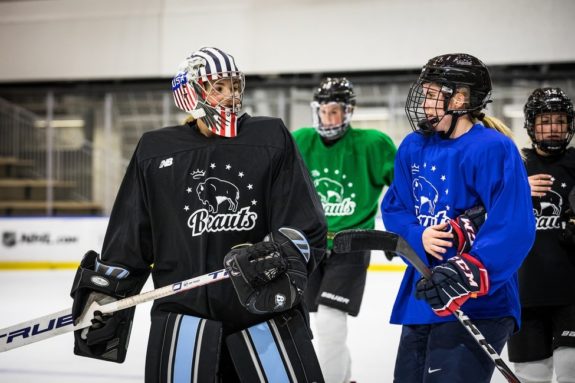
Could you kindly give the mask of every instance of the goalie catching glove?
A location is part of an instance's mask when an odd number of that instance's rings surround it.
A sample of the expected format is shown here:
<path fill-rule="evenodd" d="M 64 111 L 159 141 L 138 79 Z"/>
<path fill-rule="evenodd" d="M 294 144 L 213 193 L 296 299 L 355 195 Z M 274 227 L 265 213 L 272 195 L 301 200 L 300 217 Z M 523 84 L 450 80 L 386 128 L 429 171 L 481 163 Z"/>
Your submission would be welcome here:
<path fill-rule="evenodd" d="M 149 274 L 139 277 L 132 277 L 126 269 L 120 267 L 105 265 L 98 258 L 98 254 L 92 250 L 85 254 L 77 271 L 70 295 L 74 300 L 72 308 L 72 317 L 76 322 L 93 302 L 97 302 L 101 305 L 136 294 L 141 290 Z M 125 359 L 135 307 L 104 315 L 96 311 L 91 326 L 74 332 L 74 354 L 82 356 L 122 363 Z"/>
<path fill-rule="evenodd" d="M 417 299 L 426 300 L 430 305 L 436 314 L 440 316 L 448 316 L 458 309 L 471 297 L 477 297 L 487 294 L 489 287 L 488 275 L 487 271 L 481 262 L 469 254 L 463 253 L 458 256 L 452 257 L 446 262 L 431 269 L 431 275 L 430 279 L 421 278 L 416 285 L 416 291 L 415 295 Z"/>
<path fill-rule="evenodd" d="M 307 266 L 310 256 L 310 247 L 306 238 L 300 231 L 286 227 L 282 227 L 269 235 L 261 242 L 251 245 L 241 245 L 231 250 L 224 258 L 224 266 L 228 272 L 239 299 L 243 306 L 253 314 L 261 314 L 285 311 L 297 305 L 300 301 L 307 283 Z"/>
<path fill-rule="evenodd" d="M 449 225 L 446 230 L 453 234 L 453 245 L 457 250 L 457 254 L 469 253 L 474 242 L 477 233 L 485 221 L 486 213 L 483 206 L 480 205 L 469 209 L 454 219 L 449 220 Z"/>

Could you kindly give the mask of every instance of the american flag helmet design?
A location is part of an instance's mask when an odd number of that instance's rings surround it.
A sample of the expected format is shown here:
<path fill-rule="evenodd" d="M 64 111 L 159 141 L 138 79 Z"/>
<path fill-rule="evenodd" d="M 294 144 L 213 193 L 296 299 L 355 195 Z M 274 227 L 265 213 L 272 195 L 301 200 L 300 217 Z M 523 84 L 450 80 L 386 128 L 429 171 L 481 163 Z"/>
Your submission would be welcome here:
<path fill-rule="evenodd" d="M 193 53 L 181 63 L 175 76 L 172 81 L 172 90 L 176 106 L 180 109 L 190 114 L 197 119 L 201 118 L 211 131 L 221 136 L 234 138 L 237 134 L 237 116 L 241 109 L 241 101 L 245 82 L 243 73 L 237 67 L 233 57 L 219 49 L 211 47 L 205 47 Z M 205 90 L 208 83 L 223 79 L 233 80 L 239 84 L 239 102 L 234 96 L 232 106 L 212 105 L 207 101 L 208 95 Z"/>

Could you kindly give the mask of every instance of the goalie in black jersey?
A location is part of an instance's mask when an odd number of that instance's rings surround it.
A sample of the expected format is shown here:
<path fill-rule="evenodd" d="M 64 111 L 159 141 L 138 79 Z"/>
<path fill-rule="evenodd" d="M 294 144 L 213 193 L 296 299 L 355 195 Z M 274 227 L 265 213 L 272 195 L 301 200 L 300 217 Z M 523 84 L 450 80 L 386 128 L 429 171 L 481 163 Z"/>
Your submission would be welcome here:
<path fill-rule="evenodd" d="M 101 254 L 89 251 L 83 259 L 72 288 L 74 319 L 78 318 L 87 304 L 93 301 L 116 299 L 137 293 L 151 272 L 155 287 L 165 286 L 226 267 L 231 279 L 160 299 L 154 302 L 146 362 L 146 382 L 228 382 L 279 381 L 322 382 L 323 378 L 311 343 L 306 311 L 302 308 L 302 298 L 309 275 L 323 255 L 326 243 L 326 225 L 321 204 L 290 134 L 280 119 L 240 114 L 245 77 L 238 69 L 232 56 L 216 48 L 202 48 L 185 59 L 172 83 L 176 106 L 192 115 L 185 123 L 145 133 L 140 140 L 125 175 L 114 205 Z M 118 362 L 125 358 L 133 314 L 133 308 L 95 319 L 93 327 L 75 333 L 75 354 Z"/>
<path fill-rule="evenodd" d="M 532 148 L 523 150 L 530 185 L 537 230 L 535 243 L 518 273 L 522 312 L 522 329 L 508 342 L 509 360 L 515 362 L 516 375 L 524 382 L 551 382 L 554 369 L 559 382 L 575 382 L 575 290 L 571 282 L 575 271 L 575 227 L 572 204 L 575 182 L 575 149 L 568 146 L 575 132 L 573 103 L 560 88 L 538 88 L 531 93 L 524 107 L 525 127 L 532 141 Z"/>

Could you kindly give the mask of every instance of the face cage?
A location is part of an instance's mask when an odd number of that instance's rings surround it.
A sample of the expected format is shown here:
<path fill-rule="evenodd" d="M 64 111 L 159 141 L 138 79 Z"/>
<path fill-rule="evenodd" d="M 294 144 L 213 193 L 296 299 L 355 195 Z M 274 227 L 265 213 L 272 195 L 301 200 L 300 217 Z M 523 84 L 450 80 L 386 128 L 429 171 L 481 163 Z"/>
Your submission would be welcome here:
<path fill-rule="evenodd" d="M 444 104 L 443 108 L 435 108 L 446 112 L 443 116 L 429 120 L 425 112 L 424 105 L 427 98 L 423 85 L 425 83 L 430 83 L 426 81 L 417 80 L 411 87 L 408 93 L 405 109 L 410 124 L 413 131 L 421 134 L 428 135 L 435 133 L 434 127 L 433 126 L 440 122 L 448 113 L 446 111 L 446 106 L 449 102 L 450 98 L 450 94 L 446 94 L 452 90 L 446 87 L 442 87 L 442 93 L 445 89 L 443 102 Z"/>
<path fill-rule="evenodd" d="M 346 133 L 349 127 L 353 113 L 353 105 L 340 102 L 321 103 L 314 101 L 310 104 L 312 109 L 312 116 L 313 126 L 321 137 L 329 141 L 338 139 Z M 320 105 L 330 104 L 331 103 L 338 104 L 344 109 L 344 117 L 342 122 L 339 126 L 326 127 L 322 124 L 320 116 Z"/>
<path fill-rule="evenodd" d="M 427 97 L 423 85 L 434 82 L 420 79 L 412 85 L 408 93 L 405 109 L 410 124 L 413 131 L 425 135 L 430 135 L 436 132 L 434 126 L 440 123 L 445 116 L 452 115 L 456 118 L 480 110 L 484 107 L 485 103 L 475 108 L 455 109 L 447 109 L 456 86 L 454 85 L 448 86 L 448 85 L 436 83 L 442 87 L 438 90 L 444 95 L 443 107 L 434 107 L 444 112 L 444 116 L 429 119 L 425 111 L 424 107 Z M 489 94 L 484 98 L 489 100 Z M 436 99 L 436 106 L 439 102 L 439 99 Z M 468 97 L 471 99 L 471 95 Z"/>
<path fill-rule="evenodd" d="M 548 113 L 565 113 L 565 111 L 560 110 L 530 112 L 530 116 L 526 120 L 525 127 L 534 147 L 538 148 L 544 152 L 550 154 L 560 154 L 565 150 L 571 141 L 575 133 L 575 123 L 573 113 L 566 113 L 567 119 L 567 131 L 565 139 L 561 140 L 539 140 L 536 138 L 535 125 L 535 120 L 538 115 Z"/>
<path fill-rule="evenodd" d="M 228 111 L 231 113 L 239 113 L 241 109 L 245 84 L 245 77 L 243 73 L 239 72 L 226 72 L 224 73 L 219 73 L 210 76 L 209 82 L 211 86 L 210 92 L 206 94 L 205 90 L 207 87 L 206 81 L 200 79 L 198 82 L 204 90 L 203 94 L 199 101 L 219 111 L 223 110 Z M 209 104 L 208 97 L 213 96 L 224 96 L 222 92 L 220 92 L 215 88 L 219 85 L 225 84 L 227 82 L 231 82 L 230 88 L 233 89 L 234 96 L 232 95 L 225 97 L 214 106 Z M 232 99 L 232 105 L 231 107 L 223 105 L 228 99 Z M 239 83 L 239 86 L 234 85 L 234 83 Z M 235 88 L 237 88 L 237 97 L 235 94 L 236 92 Z"/>

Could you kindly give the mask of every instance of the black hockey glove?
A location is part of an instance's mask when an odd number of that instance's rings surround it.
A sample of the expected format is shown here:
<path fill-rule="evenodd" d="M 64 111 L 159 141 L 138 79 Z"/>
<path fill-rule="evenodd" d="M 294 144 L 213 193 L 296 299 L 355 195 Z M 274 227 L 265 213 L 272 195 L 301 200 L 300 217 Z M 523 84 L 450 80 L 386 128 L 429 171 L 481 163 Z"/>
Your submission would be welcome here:
<path fill-rule="evenodd" d="M 138 293 L 146 281 L 148 274 L 138 277 L 132 277 L 126 269 L 119 267 L 106 265 L 98 260 L 98 253 L 89 250 L 85 255 L 76 274 L 71 292 L 71 296 L 74 300 L 72 308 L 72 316 L 75 322 L 87 309 L 95 301 L 102 305 Z M 104 315 L 97 312 L 92 320 L 93 326 L 75 331 L 74 354 L 82 356 L 122 363 L 125 359 L 135 307 Z"/>
<path fill-rule="evenodd" d="M 483 206 L 480 205 L 467 210 L 459 216 L 454 219 L 449 220 L 449 226 L 445 229 L 453 234 L 453 244 L 456 249 L 458 254 L 467 253 L 470 251 L 475 240 L 476 234 L 485 221 L 486 213 Z"/>
<path fill-rule="evenodd" d="M 481 262 L 469 254 L 463 253 L 462 254 L 451 258 L 446 262 L 431 269 L 432 276 L 429 280 L 422 278 L 417 282 L 415 295 L 417 299 L 426 300 L 430 305 L 436 314 L 440 316 L 448 316 L 463 305 L 471 296 L 473 298 L 487 294 L 489 287 L 489 281 L 487 271 Z"/>
<path fill-rule="evenodd" d="M 224 266 L 229 273 L 240 302 L 252 313 L 261 314 L 284 311 L 293 307 L 299 303 L 307 283 L 307 265 L 310 255 L 310 247 L 305 236 L 297 230 L 291 228 L 283 227 L 269 235 L 261 242 L 251 245 L 237 247 L 231 250 L 224 258 Z"/>

